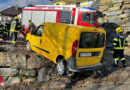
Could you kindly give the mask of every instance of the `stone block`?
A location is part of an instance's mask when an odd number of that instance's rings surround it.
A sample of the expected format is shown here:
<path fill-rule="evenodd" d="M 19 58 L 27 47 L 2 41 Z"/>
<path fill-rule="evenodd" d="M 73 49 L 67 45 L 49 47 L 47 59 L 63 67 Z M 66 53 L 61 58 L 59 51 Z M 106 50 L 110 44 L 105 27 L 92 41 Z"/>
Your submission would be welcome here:
<path fill-rule="evenodd" d="M 36 69 L 41 67 L 43 62 L 43 60 L 42 60 L 38 57 L 35 55 L 31 55 L 32 56 L 27 59 L 27 69 Z"/>
<path fill-rule="evenodd" d="M 123 12 L 123 10 L 118 10 L 116 11 L 111 12 L 109 10 L 106 15 L 108 16 L 112 16 L 122 14 Z"/>
<path fill-rule="evenodd" d="M 120 7 L 113 7 L 109 8 L 109 11 L 115 11 L 120 10 Z"/>
<path fill-rule="evenodd" d="M 120 14 L 119 17 L 121 18 L 125 18 L 129 17 L 129 13 L 124 13 L 126 14 Z"/>
<path fill-rule="evenodd" d="M 124 4 L 122 8 L 122 9 L 126 9 L 130 8 L 130 4 Z"/>
<path fill-rule="evenodd" d="M 130 13 L 130 9 L 127 9 L 123 12 L 126 13 Z"/>
<path fill-rule="evenodd" d="M 125 0 L 117 0 L 113 1 L 113 4 L 120 3 L 121 3 Z"/>
<path fill-rule="evenodd" d="M 36 70 L 29 70 L 21 69 L 20 71 L 20 75 L 31 76 L 36 76 Z"/>
<path fill-rule="evenodd" d="M 6 64 L 8 64 L 7 57 L 6 57 L 4 52 L 0 52 L 0 66 L 11 66 Z"/>
<path fill-rule="evenodd" d="M 18 70 L 17 69 L 7 68 L 0 68 L 0 76 L 8 77 L 9 76 L 13 76 L 17 74 L 18 72 Z"/>
<path fill-rule="evenodd" d="M 122 3 L 117 3 L 112 6 L 114 7 L 121 7 L 122 5 Z"/>
<path fill-rule="evenodd" d="M 13 85 L 19 83 L 21 81 L 20 78 L 16 77 L 9 77 L 7 81 L 5 83 L 8 85 Z"/>
<path fill-rule="evenodd" d="M 27 65 L 26 61 L 27 63 L 26 58 L 26 56 L 24 54 L 18 53 L 8 53 L 8 55 L 10 59 L 10 63 L 12 68 L 26 68 Z"/>
<path fill-rule="evenodd" d="M 130 0 L 124 0 L 125 5 L 126 4 L 130 3 Z"/>
<path fill-rule="evenodd" d="M 117 24 L 121 23 L 121 18 L 118 17 L 120 16 L 110 16 L 109 18 L 108 16 L 108 21 L 111 23 L 116 23 Z"/>

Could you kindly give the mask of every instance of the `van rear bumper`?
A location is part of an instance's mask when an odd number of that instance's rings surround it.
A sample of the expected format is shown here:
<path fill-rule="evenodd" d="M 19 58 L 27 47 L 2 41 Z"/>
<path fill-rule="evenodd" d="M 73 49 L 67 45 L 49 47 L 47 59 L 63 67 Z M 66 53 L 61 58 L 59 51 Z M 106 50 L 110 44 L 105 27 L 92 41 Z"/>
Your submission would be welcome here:
<path fill-rule="evenodd" d="M 80 72 L 93 70 L 101 68 L 103 65 L 104 64 L 100 63 L 93 65 L 89 66 L 77 67 L 76 64 L 76 58 L 72 56 L 67 60 L 67 67 L 69 71 L 76 72 Z"/>

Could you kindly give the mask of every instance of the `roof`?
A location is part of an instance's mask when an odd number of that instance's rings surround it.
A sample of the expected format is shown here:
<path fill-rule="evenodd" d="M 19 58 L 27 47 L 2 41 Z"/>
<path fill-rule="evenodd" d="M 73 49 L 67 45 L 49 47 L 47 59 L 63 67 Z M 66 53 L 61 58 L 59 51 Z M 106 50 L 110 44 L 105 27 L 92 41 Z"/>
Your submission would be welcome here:
<path fill-rule="evenodd" d="M 13 17 L 19 15 L 21 12 L 22 14 L 22 8 L 17 7 L 13 6 L 11 7 L 6 9 L 0 12 L 1 15 L 4 16 L 9 16 Z"/>

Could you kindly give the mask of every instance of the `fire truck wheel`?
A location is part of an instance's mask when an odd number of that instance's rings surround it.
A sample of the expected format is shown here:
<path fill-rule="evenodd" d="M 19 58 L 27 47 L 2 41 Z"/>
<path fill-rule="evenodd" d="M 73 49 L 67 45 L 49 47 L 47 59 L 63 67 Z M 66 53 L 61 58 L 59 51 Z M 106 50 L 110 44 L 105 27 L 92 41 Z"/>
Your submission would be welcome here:
<path fill-rule="evenodd" d="M 30 41 L 27 41 L 26 46 L 27 51 L 32 51 L 31 46 L 29 42 Z"/>
<path fill-rule="evenodd" d="M 57 64 L 57 70 L 59 75 L 62 76 L 66 75 L 67 66 L 66 65 L 65 61 L 62 59 L 58 61 Z"/>

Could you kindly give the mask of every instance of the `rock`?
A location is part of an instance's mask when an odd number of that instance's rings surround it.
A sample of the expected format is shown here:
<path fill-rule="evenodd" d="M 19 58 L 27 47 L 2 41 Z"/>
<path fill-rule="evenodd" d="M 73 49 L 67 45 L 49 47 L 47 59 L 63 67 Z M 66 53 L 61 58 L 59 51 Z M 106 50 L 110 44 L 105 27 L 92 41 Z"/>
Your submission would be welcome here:
<path fill-rule="evenodd" d="M 106 15 L 107 11 L 103 11 L 102 13 Z"/>
<path fill-rule="evenodd" d="M 126 22 L 129 20 L 129 17 L 125 18 L 122 19 L 122 24 L 124 24 L 123 26 L 127 26 Z M 126 24 L 126 25 L 125 24 Z M 129 25 L 130 25 L 130 24 Z"/>
<path fill-rule="evenodd" d="M 123 12 L 126 13 L 130 13 L 130 9 L 127 9 Z"/>
<path fill-rule="evenodd" d="M 129 13 L 124 13 L 126 14 L 120 14 L 119 16 L 120 18 L 124 18 L 129 17 Z"/>
<path fill-rule="evenodd" d="M 122 3 L 117 3 L 112 6 L 114 7 L 121 7 L 122 5 Z"/>
<path fill-rule="evenodd" d="M 27 69 L 36 69 L 41 67 L 43 62 L 43 60 L 42 60 L 38 57 L 35 55 L 31 55 L 32 56 L 27 59 Z"/>
<path fill-rule="evenodd" d="M 36 70 L 27 70 L 21 69 L 20 72 L 21 75 L 30 76 L 36 76 Z"/>
<path fill-rule="evenodd" d="M 125 5 L 126 4 L 130 3 L 130 0 L 124 0 Z"/>
<path fill-rule="evenodd" d="M 116 0 L 112 2 L 114 3 L 112 4 L 118 3 L 122 3 L 124 1 L 122 0 Z"/>
<path fill-rule="evenodd" d="M 4 66 L 7 65 L 5 66 L 10 66 L 12 68 L 26 68 L 26 58 L 24 54 L 20 53 L 18 53 L 6 52 L 4 57 L 6 57 L 6 59 L 4 60 L 6 64 L 2 65 Z"/>
<path fill-rule="evenodd" d="M 13 85 L 19 83 L 21 80 L 17 77 L 9 77 L 7 81 L 5 83 L 8 85 Z"/>
<path fill-rule="evenodd" d="M 123 27 L 124 31 L 125 32 L 126 32 L 130 31 L 130 26 L 125 26 L 127 27 Z"/>
<path fill-rule="evenodd" d="M 7 63 L 7 59 L 4 53 L 5 52 L 0 52 L 0 66 L 6 66 L 8 62 Z"/>
<path fill-rule="evenodd" d="M 106 15 L 108 16 L 112 16 L 122 14 L 123 12 L 123 10 L 117 10 L 119 11 L 114 11 L 112 12 L 108 11 Z"/>
<path fill-rule="evenodd" d="M 53 68 L 48 67 L 44 67 L 40 69 L 38 75 L 38 81 L 46 81 L 51 79 L 57 76 L 57 72 L 56 68 L 52 67 Z"/>
<path fill-rule="evenodd" d="M 101 11 L 106 11 L 108 8 L 108 6 L 101 6 L 99 7 L 99 11 L 103 12 Z"/>
<path fill-rule="evenodd" d="M 126 9 L 130 8 L 130 4 L 124 4 L 122 8 L 122 9 Z"/>
<path fill-rule="evenodd" d="M 29 78 L 22 81 L 26 83 L 35 81 L 35 78 Z"/>
<path fill-rule="evenodd" d="M 13 76 L 17 74 L 18 72 L 18 70 L 17 69 L 7 68 L 0 68 L 0 76 L 5 76 L 5 77 L 9 76 Z"/>
<path fill-rule="evenodd" d="M 121 18 L 118 16 L 111 16 L 109 17 L 108 18 L 109 22 L 112 23 L 110 22 L 114 23 L 118 23 L 117 24 L 121 23 Z"/>
<path fill-rule="evenodd" d="M 130 22 L 128 22 L 127 21 L 126 26 L 130 26 Z"/>
<path fill-rule="evenodd" d="M 66 86 L 66 82 L 65 82 L 62 80 L 58 81 L 60 80 L 48 82 L 44 84 L 43 84 L 41 88 L 47 90 L 45 89 L 50 90 L 54 89 L 53 90 L 55 89 L 56 90 L 61 90 L 65 88 Z"/>
<path fill-rule="evenodd" d="M 109 11 L 113 11 L 120 10 L 120 7 L 116 7 L 118 6 L 109 8 Z"/>

